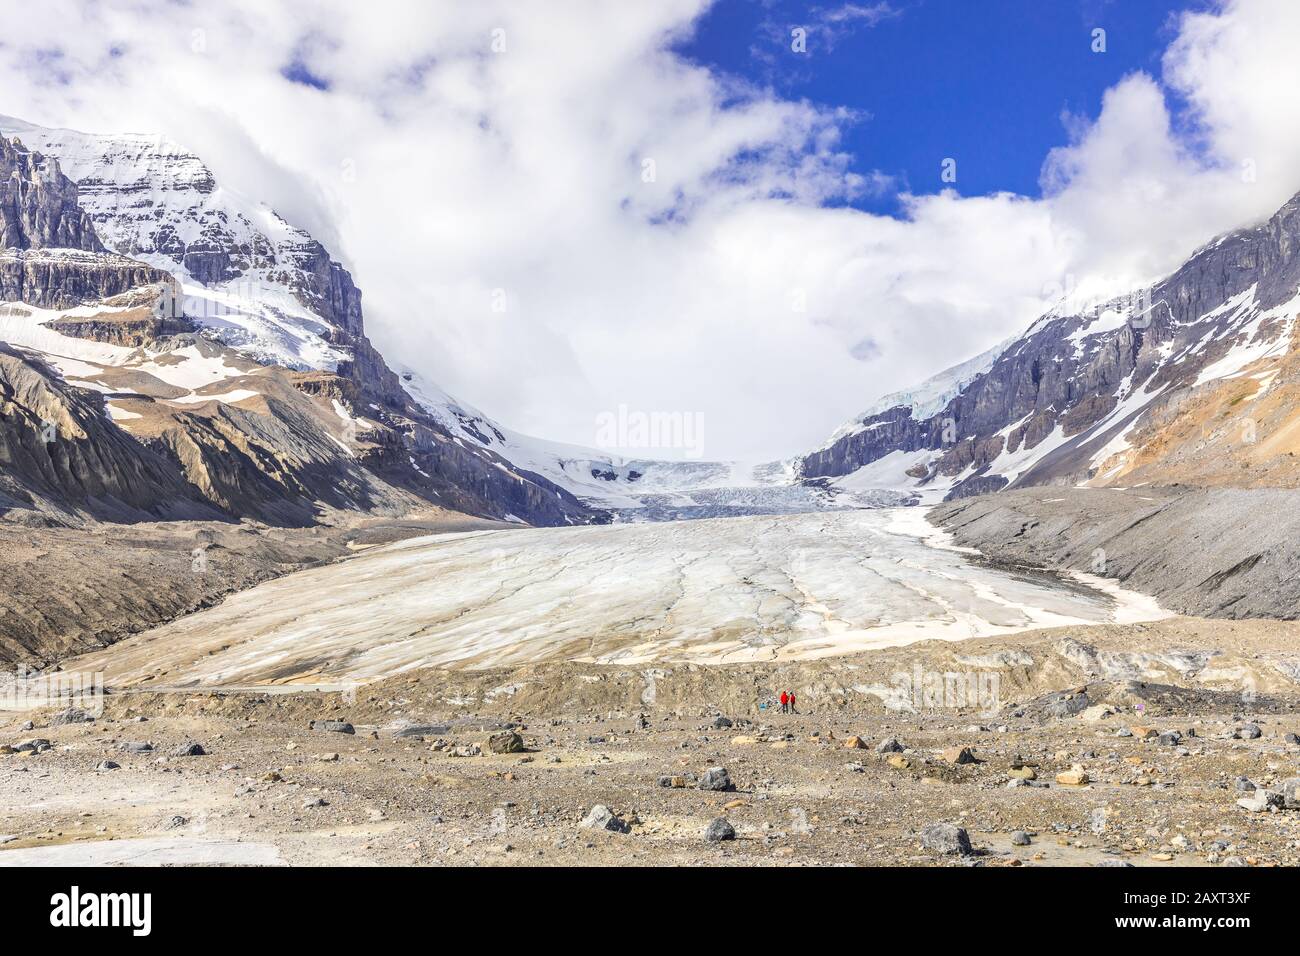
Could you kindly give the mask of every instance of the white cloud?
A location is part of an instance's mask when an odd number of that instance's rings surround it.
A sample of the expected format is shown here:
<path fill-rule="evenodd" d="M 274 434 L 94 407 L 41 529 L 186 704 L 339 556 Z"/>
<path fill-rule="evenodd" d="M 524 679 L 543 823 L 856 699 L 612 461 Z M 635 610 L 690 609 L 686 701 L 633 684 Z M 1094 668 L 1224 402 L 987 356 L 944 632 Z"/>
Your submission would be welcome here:
<path fill-rule="evenodd" d="M 233 2 L 199 7 L 145 0 L 51 0 L 8 17 L 0 46 L 0 112 L 77 128 L 163 131 L 201 153 L 225 183 L 262 198 L 315 233 L 355 270 L 373 339 L 394 360 L 420 367 L 451 391 L 520 430 L 581 444 L 593 444 L 598 414 L 619 408 L 700 413 L 707 456 L 776 457 L 807 449 L 872 399 L 968 357 L 1027 325 L 1044 307 L 1044 290 L 1065 282 L 1116 287 L 1165 272 L 1211 234 L 1270 212 L 1300 186 L 1300 128 L 1287 101 L 1298 70 L 1286 39 L 1300 37 L 1295 5 L 1275 0 L 1243 0 L 1183 21 L 1159 78 L 1136 74 L 1111 89 L 1096 122 L 1069 118 L 1072 144 L 1044 158 L 1045 198 L 911 196 L 904 221 L 824 204 L 882 184 L 852 175 L 838 135 L 852 115 L 781 98 L 681 61 L 668 50 L 702 11 L 706 0 L 657 0 L 655 4 L 559 3 Z M 280 73 L 290 63 L 330 83 L 328 93 L 287 81 Z M 1185 97 L 1195 113 L 1170 119 L 1163 82 Z M 1254 160 L 1258 181 L 1243 182 L 1241 162 Z M 508 312 L 492 311 L 495 290 L 504 290 Z"/>

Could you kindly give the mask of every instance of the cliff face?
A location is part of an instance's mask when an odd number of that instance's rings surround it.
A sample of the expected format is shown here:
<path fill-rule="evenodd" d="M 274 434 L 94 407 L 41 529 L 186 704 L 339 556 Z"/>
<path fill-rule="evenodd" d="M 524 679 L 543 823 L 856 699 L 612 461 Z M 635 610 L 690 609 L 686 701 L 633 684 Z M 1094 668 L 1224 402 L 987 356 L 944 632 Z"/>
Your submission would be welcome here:
<path fill-rule="evenodd" d="M 1040 318 L 1022 337 L 1002 347 L 983 371 L 934 408 L 918 413 L 916 405 L 902 404 L 876 411 L 845 427 L 825 446 L 801 460 L 805 478 L 841 479 L 890 459 L 909 466 L 918 484 L 954 498 L 1011 487 L 1093 480 L 1139 420 L 1146 421 L 1193 388 L 1244 374 L 1253 363 L 1286 354 L 1300 299 L 1300 197 L 1296 197 L 1262 225 L 1229 234 L 1203 248 L 1163 282 L 1080 313 L 1057 309 Z"/>
<path fill-rule="evenodd" d="M 17 139 L 9 141 L 0 136 L 0 249 L 28 249 L 36 247 L 54 247 L 99 252 L 105 251 L 96 236 L 88 214 L 79 206 L 77 186 L 61 173 L 57 159 L 28 151 Z"/>
<path fill-rule="evenodd" d="M 0 301 L 15 301 L 46 309 L 63 310 L 122 294 L 138 287 L 155 284 L 174 284 L 171 276 L 162 271 L 125 257 L 107 253 L 93 253 L 67 249 L 28 248 L 0 250 Z"/>

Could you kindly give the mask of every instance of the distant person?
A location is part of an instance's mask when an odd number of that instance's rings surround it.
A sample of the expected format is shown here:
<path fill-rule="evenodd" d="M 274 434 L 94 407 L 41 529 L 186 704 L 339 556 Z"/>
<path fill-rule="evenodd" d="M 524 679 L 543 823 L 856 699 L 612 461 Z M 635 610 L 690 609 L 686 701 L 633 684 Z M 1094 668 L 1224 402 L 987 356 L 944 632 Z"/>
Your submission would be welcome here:
<path fill-rule="evenodd" d="M 792 690 L 789 695 L 789 709 L 792 714 L 797 712 L 795 708 L 796 700 L 796 696 Z"/>
<path fill-rule="evenodd" d="M 782 691 L 780 698 L 781 707 L 783 713 L 788 713 L 790 700 L 788 693 L 786 691 Z"/>

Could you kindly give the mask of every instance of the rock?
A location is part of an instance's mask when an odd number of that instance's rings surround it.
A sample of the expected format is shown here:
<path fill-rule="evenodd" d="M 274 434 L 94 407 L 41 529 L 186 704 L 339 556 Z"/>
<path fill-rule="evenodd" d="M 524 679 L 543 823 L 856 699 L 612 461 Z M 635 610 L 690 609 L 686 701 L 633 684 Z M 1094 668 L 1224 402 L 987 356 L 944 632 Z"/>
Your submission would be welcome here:
<path fill-rule="evenodd" d="M 120 765 L 114 761 L 110 760 L 105 760 L 97 764 L 95 769 L 102 772 L 114 770 L 120 768 Z"/>
<path fill-rule="evenodd" d="M 355 729 L 352 724 L 344 721 L 332 720 L 312 720 L 309 725 L 310 729 L 319 731 L 334 732 L 342 733 L 351 735 L 355 735 Z"/>
<path fill-rule="evenodd" d="M 973 851 L 967 831 L 953 824 L 941 823 L 925 827 L 920 834 L 922 845 L 927 849 L 943 855 L 971 855 Z"/>
<path fill-rule="evenodd" d="M 1281 784 L 1281 790 L 1284 808 L 1290 810 L 1300 810 L 1300 777 L 1296 777 L 1285 780 Z"/>
<path fill-rule="evenodd" d="M 1030 846 L 1032 841 L 1029 834 L 1024 831 L 1016 831 L 1011 834 L 1010 842 L 1013 846 Z"/>
<path fill-rule="evenodd" d="M 704 839 L 709 842 L 718 842 L 736 839 L 736 833 L 732 825 L 724 818 L 717 818 L 708 824 L 704 832 Z"/>
<path fill-rule="evenodd" d="M 1234 789 L 1241 792 L 1253 792 L 1257 789 L 1255 784 L 1248 778 L 1244 776 L 1239 776 L 1234 781 Z"/>
<path fill-rule="evenodd" d="M 861 737 L 855 735 L 847 738 L 843 743 L 843 747 L 847 749 L 866 749 L 866 744 Z"/>
<path fill-rule="evenodd" d="M 133 741 L 127 741 L 120 744 L 119 748 L 122 752 L 131 753 L 145 753 L 153 751 L 153 745 L 147 742 Z"/>
<path fill-rule="evenodd" d="M 58 726 L 93 722 L 96 718 L 83 710 L 70 707 L 65 710 L 55 715 L 50 721 L 51 726 Z"/>
<path fill-rule="evenodd" d="M 1258 725 L 1251 723 L 1247 723 L 1237 729 L 1234 736 L 1239 739 L 1259 739 L 1262 735 L 1262 731 Z"/>
<path fill-rule="evenodd" d="M 179 757 L 207 755 L 205 750 L 199 743 L 191 742 L 175 748 L 172 752 L 172 756 Z"/>
<path fill-rule="evenodd" d="M 1012 767 L 1007 772 L 1010 777 L 1014 779 L 1025 780 L 1032 780 L 1036 779 L 1036 773 L 1033 768 L 1021 766 L 1023 767 Z"/>
<path fill-rule="evenodd" d="M 620 833 L 626 833 L 630 831 L 630 826 L 614 814 L 604 805 L 598 804 L 593 806 L 585 818 L 581 821 L 580 826 L 587 829 L 594 829 Z"/>
<path fill-rule="evenodd" d="M 687 782 L 685 776 L 675 775 L 665 775 L 659 777 L 657 781 L 659 787 L 679 789 L 685 788 Z"/>
<path fill-rule="evenodd" d="M 394 736 L 398 738 L 413 738 L 436 737 L 450 733 L 452 729 L 449 724 L 409 724 L 394 731 Z"/>
<path fill-rule="evenodd" d="M 891 754 L 887 759 L 887 763 L 892 767 L 896 769 L 903 770 L 911 769 L 912 763 L 910 759 L 899 754 Z"/>
<path fill-rule="evenodd" d="M 901 743 L 895 738 L 885 738 L 876 748 L 876 753 L 880 754 L 897 753 L 901 753 L 905 749 Z"/>
<path fill-rule="evenodd" d="M 715 729 L 720 730 L 729 728 L 733 726 L 733 722 L 724 716 L 717 716 L 712 723 L 712 727 Z"/>
<path fill-rule="evenodd" d="M 1075 767 L 1070 770 L 1061 772 L 1056 775 L 1056 783 L 1071 786 L 1082 786 L 1088 784 L 1090 779 L 1086 771 L 1081 768 Z"/>
<path fill-rule="evenodd" d="M 697 783 L 697 788 L 702 790 L 717 791 L 726 791 L 734 789 L 727 770 L 721 767 L 714 767 L 706 770 Z"/>
<path fill-rule="evenodd" d="M 754 745 L 759 742 L 758 738 L 753 736 L 737 735 L 731 739 L 731 744 L 734 746 L 743 746 Z"/>
<path fill-rule="evenodd" d="M 1115 859 L 1108 859 L 1096 862 L 1093 866 L 1099 867 L 1132 868 L 1133 864 L 1123 860 Z"/>
<path fill-rule="evenodd" d="M 1251 812 L 1264 812 L 1273 807 L 1280 808 L 1284 806 L 1284 798 L 1282 793 L 1262 789 L 1258 789 L 1249 797 L 1237 800 L 1237 805 Z"/>
<path fill-rule="evenodd" d="M 957 765 L 975 763 L 976 759 L 967 747 L 954 746 L 943 751 L 942 757 L 948 764 Z"/>
<path fill-rule="evenodd" d="M 1182 739 L 1182 735 L 1177 731 L 1167 731 L 1159 734 L 1158 739 L 1158 743 L 1163 746 L 1178 746 Z"/>
<path fill-rule="evenodd" d="M 1134 736 L 1134 735 L 1131 729 L 1127 727 L 1121 727 L 1116 730 L 1115 734 L 1117 737 L 1130 738 Z"/>
<path fill-rule="evenodd" d="M 1107 704 L 1097 704 L 1082 710 L 1078 715 L 1080 720 L 1091 722 L 1096 722 L 1116 714 L 1115 708 Z"/>
<path fill-rule="evenodd" d="M 1048 701 L 1045 707 L 1045 711 L 1050 717 L 1063 718 L 1082 713 L 1090 707 L 1090 701 L 1087 693 L 1066 692 L 1049 695 Z"/>
<path fill-rule="evenodd" d="M 1284 738 L 1284 742 L 1289 745 L 1296 746 L 1300 746 L 1300 734 L 1292 733 L 1287 733 Z"/>
<path fill-rule="evenodd" d="M 303 809 L 309 809 L 325 807 L 329 804 L 324 798 L 318 797 L 306 801 L 302 804 Z"/>
<path fill-rule="evenodd" d="M 524 748 L 524 742 L 522 736 L 514 731 L 507 731 L 489 736 L 487 743 L 489 750 L 494 753 L 503 754 L 523 752 Z"/>
<path fill-rule="evenodd" d="M 1134 737 L 1140 740 L 1144 740 L 1154 738 L 1159 736 L 1159 732 L 1155 728 L 1142 726 L 1131 726 L 1129 729 Z"/>

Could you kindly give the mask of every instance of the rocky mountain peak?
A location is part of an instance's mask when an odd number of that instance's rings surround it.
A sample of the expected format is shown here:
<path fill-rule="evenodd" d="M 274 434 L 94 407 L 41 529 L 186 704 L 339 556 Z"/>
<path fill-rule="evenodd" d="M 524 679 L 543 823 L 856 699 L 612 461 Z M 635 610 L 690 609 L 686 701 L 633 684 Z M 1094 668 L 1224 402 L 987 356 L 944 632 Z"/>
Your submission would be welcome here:
<path fill-rule="evenodd" d="M 19 139 L 8 140 L 0 135 L 0 249 L 64 248 L 95 252 L 104 252 L 89 216 L 79 205 L 77 185 L 62 173 L 56 158 L 28 150 Z"/>

